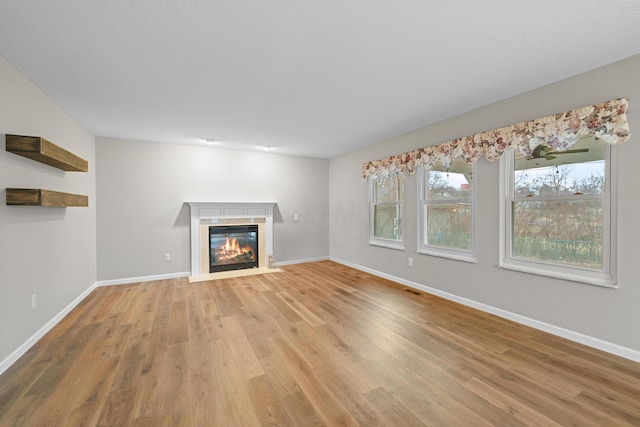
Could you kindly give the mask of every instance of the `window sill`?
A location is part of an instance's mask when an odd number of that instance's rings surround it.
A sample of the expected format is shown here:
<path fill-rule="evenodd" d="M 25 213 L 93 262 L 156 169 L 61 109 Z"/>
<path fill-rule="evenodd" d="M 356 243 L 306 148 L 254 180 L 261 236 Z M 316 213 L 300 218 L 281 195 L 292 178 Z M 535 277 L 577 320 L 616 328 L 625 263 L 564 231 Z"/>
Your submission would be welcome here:
<path fill-rule="evenodd" d="M 396 250 L 400 250 L 404 251 L 404 246 L 403 242 L 384 241 L 382 240 L 370 240 L 369 243 L 370 246 L 377 246 Z"/>
<path fill-rule="evenodd" d="M 417 253 L 427 255 L 450 259 L 458 261 L 473 263 L 477 264 L 477 258 L 473 254 L 454 251 L 449 251 L 429 249 L 422 248 L 418 250 L 417 249 Z"/>
<path fill-rule="evenodd" d="M 517 263 L 506 261 L 502 261 L 499 265 L 500 268 L 526 273 L 571 281 L 591 285 L 615 289 L 617 288 L 616 282 L 602 273 L 600 278 L 597 273 L 590 275 L 583 275 L 568 271 L 560 271 L 561 267 L 551 266 L 557 269 L 547 269 L 530 265 L 525 265 L 521 263 Z"/>

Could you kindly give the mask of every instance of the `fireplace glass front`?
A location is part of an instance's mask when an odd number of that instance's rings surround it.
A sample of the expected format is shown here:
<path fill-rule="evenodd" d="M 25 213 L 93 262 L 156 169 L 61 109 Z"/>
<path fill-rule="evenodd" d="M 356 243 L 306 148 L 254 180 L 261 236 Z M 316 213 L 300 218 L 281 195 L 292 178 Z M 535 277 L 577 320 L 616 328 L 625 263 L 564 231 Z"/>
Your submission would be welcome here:
<path fill-rule="evenodd" d="M 209 237 L 210 273 L 224 271 L 254 268 L 258 268 L 258 225 L 231 225 L 227 226 L 209 226 Z"/>

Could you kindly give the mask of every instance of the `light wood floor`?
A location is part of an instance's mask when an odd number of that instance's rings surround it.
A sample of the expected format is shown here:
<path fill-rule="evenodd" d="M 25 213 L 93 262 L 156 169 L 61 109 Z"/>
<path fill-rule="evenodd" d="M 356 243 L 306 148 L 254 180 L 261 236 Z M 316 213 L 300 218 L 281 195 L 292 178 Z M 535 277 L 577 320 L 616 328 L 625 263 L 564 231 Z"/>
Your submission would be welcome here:
<path fill-rule="evenodd" d="M 0 378 L 0 426 L 141 426 L 234 426 L 239 425 L 312 426 L 316 425 L 463 426 L 575 425 L 580 426 L 640 425 L 640 365 L 398 285 L 353 269 L 327 261 L 283 267 L 281 273 L 195 283 L 180 279 L 98 288 Z"/>

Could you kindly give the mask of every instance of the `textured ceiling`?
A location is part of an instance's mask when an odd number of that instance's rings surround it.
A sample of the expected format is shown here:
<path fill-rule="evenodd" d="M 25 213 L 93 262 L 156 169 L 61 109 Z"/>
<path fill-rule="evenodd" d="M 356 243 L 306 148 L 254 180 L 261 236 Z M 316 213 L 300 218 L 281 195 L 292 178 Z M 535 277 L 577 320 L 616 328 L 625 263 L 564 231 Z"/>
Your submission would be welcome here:
<path fill-rule="evenodd" d="M 217 146 L 250 150 L 260 146 L 271 146 L 273 152 L 329 158 L 541 86 L 640 53 L 640 1 L 493 0 L 487 1 L 349 0 L 55 0 L 0 0 L 0 53 L 96 136 L 201 145 L 207 138 L 222 141 Z"/>

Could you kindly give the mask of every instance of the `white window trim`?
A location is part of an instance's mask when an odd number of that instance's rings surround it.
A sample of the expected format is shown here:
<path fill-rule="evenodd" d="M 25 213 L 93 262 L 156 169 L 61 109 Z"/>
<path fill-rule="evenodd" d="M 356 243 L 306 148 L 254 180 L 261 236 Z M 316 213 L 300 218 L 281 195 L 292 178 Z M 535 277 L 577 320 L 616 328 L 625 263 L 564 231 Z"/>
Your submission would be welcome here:
<path fill-rule="evenodd" d="M 374 236 L 375 228 L 374 220 L 375 216 L 374 211 L 375 211 L 376 201 L 374 189 L 374 184 L 375 176 L 369 176 L 369 181 L 369 245 L 383 247 L 398 250 L 404 250 L 404 238 L 403 227 L 404 195 L 402 195 L 402 200 L 398 201 L 399 211 L 399 215 L 397 227 L 399 227 L 400 233 L 399 240 L 386 239 Z M 396 203 L 385 203 L 391 205 L 391 204 L 395 205 Z M 403 192 L 404 190 L 404 183 L 403 185 Z"/>
<path fill-rule="evenodd" d="M 472 168 L 473 179 L 471 180 L 472 192 L 472 198 L 466 199 L 443 200 L 442 203 L 459 202 L 467 202 L 471 203 L 472 219 L 471 246 L 470 251 L 459 250 L 429 245 L 422 243 L 425 241 L 426 225 L 424 219 L 424 209 L 427 202 L 426 196 L 427 192 L 426 183 L 426 178 L 427 168 L 423 166 L 419 167 L 417 215 L 418 220 L 417 253 L 434 256 L 452 259 L 466 262 L 477 263 L 476 246 L 476 210 L 477 188 L 476 182 L 477 172 L 476 164 L 474 161 Z M 435 204 L 440 202 L 431 202 Z"/>
<path fill-rule="evenodd" d="M 605 152 L 605 192 L 603 202 L 603 270 L 596 270 L 577 266 L 563 265 L 549 262 L 533 260 L 527 260 L 511 256 L 512 228 L 512 220 L 511 203 L 513 199 L 513 179 L 514 157 L 511 150 L 505 151 L 500 159 L 500 224 L 499 267 L 506 269 L 556 278 L 593 285 L 613 288 L 617 287 L 616 276 L 617 222 L 617 201 L 616 192 L 617 184 L 615 152 L 609 144 L 603 143 Z"/>

